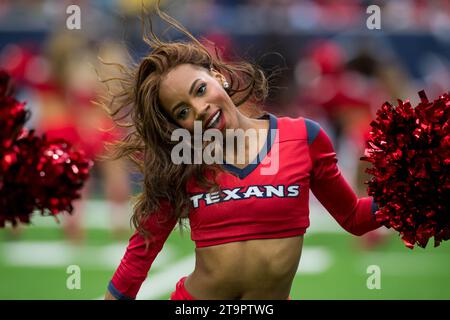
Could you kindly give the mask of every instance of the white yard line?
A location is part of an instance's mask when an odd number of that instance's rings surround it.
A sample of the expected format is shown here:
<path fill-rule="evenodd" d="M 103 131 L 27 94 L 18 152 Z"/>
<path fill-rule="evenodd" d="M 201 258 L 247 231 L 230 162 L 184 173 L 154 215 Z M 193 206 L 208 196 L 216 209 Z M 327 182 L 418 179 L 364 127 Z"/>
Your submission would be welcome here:
<path fill-rule="evenodd" d="M 194 270 L 195 264 L 195 256 L 191 255 L 182 259 L 175 263 L 173 263 L 157 272 L 152 272 L 151 270 L 149 277 L 144 281 L 136 298 L 138 300 L 147 300 L 156 299 L 163 295 L 175 290 L 175 285 L 181 277 L 189 275 Z M 103 295 L 95 299 L 100 300 L 104 299 Z"/>
<path fill-rule="evenodd" d="M 97 229 L 111 229 L 112 226 L 111 207 L 107 201 L 103 200 L 94 200 L 90 199 L 83 202 L 83 211 L 79 212 L 74 211 L 72 215 L 81 215 L 80 220 L 86 228 Z M 35 212 L 31 218 L 32 223 L 31 227 L 61 228 L 61 224 L 58 224 L 52 217 L 46 216 L 42 217 L 39 213 Z M 131 203 L 128 210 L 129 211 L 124 213 L 131 217 L 132 210 Z M 63 213 L 57 217 L 63 221 L 67 213 Z M 128 221 L 130 219 L 123 219 Z"/>
<path fill-rule="evenodd" d="M 186 257 L 171 266 L 160 271 L 155 274 L 151 274 L 142 285 L 137 297 L 138 300 L 147 299 L 155 299 L 159 297 L 164 294 L 168 293 L 175 290 L 175 286 L 181 277 L 189 275 L 194 269 L 195 265 L 195 255 L 190 256 Z"/>
<path fill-rule="evenodd" d="M 27 267 L 66 267 L 73 264 L 88 267 L 104 268 L 114 270 L 118 266 L 127 246 L 127 242 L 121 242 L 104 246 L 74 246 L 62 241 L 22 241 L 18 242 L 6 242 L 1 245 L 2 249 L 0 252 L 3 256 L 0 260 L 4 261 L 5 265 Z M 174 258 L 175 254 L 170 246 L 166 244 L 161 252 L 155 260 L 153 268 L 158 269 L 166 265 Z"/>
<path fill-rule="evenodd" d="M 194 270 L 195 264 L 195 256 L 191 255 L 155 273 L 151 272 L 149 277 L 143 283 L 137 297 L 138 300 L 149 300 L 156 299 L 175 290 L 176 283 L 178 282 L 181 277 L 189 275 Z M 331 266 L 332 260 L 331 256 L 326 249 L 318 247 L 303 248 L 302 255 L 297 274 L 314 274 L 324 272 Z M 103 296 L 97 298 L 97 300 L 102 300 Z"/>
<path fill-rule="evenodd" d="M 22 241 L 18 242 L 2 242 L 1 259 L 7 265 L 13 266 L 41 268 L 56 267 L 66 268 L 70 265 L 78 265 L 82 267 L 88 267 L 106 268 L 113 270 L 118 266 L 127 246 L 126 242 L 103 246 L 85 246 L 79 247 L 71 245 L 64 241 Z M 195 256 L 191 255 L 178 261 L 174 262 L 176 255 L 173 248 L 166 243 L 163 249 L 153 263 L 150 275 L 142 285 L 138 295 L 136 299 L 155 299 L 174 290 L 177 282 L 181 277 L 190 274 L 195 268 Z M 320 247 L 304 247 L 297 274 L 312 274 L 324 272 L 330 267 L 332 260 L 329 251 Z"/>
<path fill-rule="evenodd" d="M 359 260 L 355 261 L 354 267 L 358 273 L 366 273 L 368 266 L 374 265 L 380 267 L 381 276 L 385 275 L 394 276 L 400 276 L 411 277 L 412 275 L 419 276 L 425 276 L 431 274 L 436 275 L 449 276 L 449 271 L 447 267 L 443 267 L 448 260 L 448 253 L 434 252 L 430 250 L 425 252 L 420 248 L 415 248 L 414 251 L 406 251 L 410 249 L 404 248 L 405 251 L 397 252 L 367 252 Z M 442 260 L 442 264 L 437 263 L 438 260 Z"/>
<path fill-rule="evenodd" d="M 306 274 L 316 274 L 324 272 L 328 270 L 332 264 L 333 260 L 329 250 L 325 248 L 319 247 L 307 247 L 303 247 L 300 261 L 297 273 L 301 275 Z"/>

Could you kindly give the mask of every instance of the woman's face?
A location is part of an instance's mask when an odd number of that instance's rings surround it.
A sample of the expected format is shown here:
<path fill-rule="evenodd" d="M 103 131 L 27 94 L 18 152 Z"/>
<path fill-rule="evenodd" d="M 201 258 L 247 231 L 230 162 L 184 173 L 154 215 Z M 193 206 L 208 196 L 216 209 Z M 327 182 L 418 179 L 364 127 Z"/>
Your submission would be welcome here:
<path fill-rule="evenodd" d="M 181 127 L 193 132 L 194 128 L 194 121 L 201 121 L 202 129 L 204 130 L 214 128 L 221 130 L 238 127 L 237 109 L 229 96 L 223 87 L 225 79 L 222 75 L 217 72 L 208 70 L 201 67 L 189 64 L 181 64 L 171 70 L 162 78 L 160 86 L 159 97 L 162 106 L 172 119 Z"/>

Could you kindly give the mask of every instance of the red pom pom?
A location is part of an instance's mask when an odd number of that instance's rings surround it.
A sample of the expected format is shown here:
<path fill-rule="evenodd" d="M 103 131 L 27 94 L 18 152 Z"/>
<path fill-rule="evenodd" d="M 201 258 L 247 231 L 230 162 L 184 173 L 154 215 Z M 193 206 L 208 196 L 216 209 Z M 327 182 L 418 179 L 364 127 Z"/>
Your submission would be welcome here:
<path fill-rule="evenodd" d="M 41 138 L 35 136 L 33 131 L 24 134 L 14 144 L 11 152 L 16 160 L 3 175 L 3 182 L 0 186 L 0 224 L 2 228 L 7 220 L 14 225 L 19 221 L 24 223 L 31 221 L 29 217 L 36 209 L 40 210 L 42 215 L 50 214 L 55 215 L 63 211 L 71 213 L 73 209 L 72 201 L 80 197 L 80 191 L 89 174 L 89 170 L 92 166 L 92 161 L 86 158 L 82 152 L 74 150 L 69 143 L 63 140 L 46 141 L 45 136 Z"/>
<path fill-rule="evenodd" d="M 409 102 L 398 101 L 398 106 L 394 107 L 386 102 L 377 113 L 377 118 L 371 124 L 372 129 L 367 143 L 366 156 L 360 159 L 372 163 L 373 167 L 365 170 L 374 177 L 368 182 L 368 194 L 372 196 L 380 208 L 376 213 L 377 220 L 388 228 L 392 227 L 399 232 L 405 245 L 412 249 L 415 244 L 425 248 L 430 238 L 434 236 L 434 245 L 438 246 L 441 241 L 450 239 L 450 97 L 448 93 L 442 95 L 433 102 L 429 102 L 423 91 L 420 91 L 421 103 L 413 109 Z"/>
<path fill-rule="evenodd" d="M 24 104 L 20 103 L 11 96 L 10 77 L 0 70 L 0 227 L 4 227 L 7 220 L 15 226 L 20 222 L 28 223 L 34 210 L 39 209 L 42 214 L 47 213 L 55 215 L 62 211 L 72 212 L 72 201 L 80 197 L 80 190 L 88 177 L 90 169 L 93 163 L 80 152 L 73 149 L 69 143 L 63 140 L 48 141 L 45 137 L 36 137 L 33 131 L 28 132 L 22 128 L 30 113 L 24 109 Z"/>
<path fill-rule="evenodd" d="M 47 210 L 52 214 L 55 215 L 62 211 L 73 212 L 72 201 L 80 197 L 80 190 L 89 175 L 89 170 L 93 164 L 92 161 L 86 158 L 83 152 L 74 150 L 69 143 L 63 140 L 47 141 L 44 140 L 37 161 L 36 169 L 37 177 L 36 185 L 40 187 L 35 191 L 36 207 L 42 211 Z"/>
<path fill-rule="evenodd" d="M 25 104 L 21 103 L 11 96 L 12 90 L 10 78 L 8 74 L 0 70 L 0 147 L 0 154 L 5 153 L 7 149 L 11 147 L 16 138 L 20 134 L 21 130 L 29 115 L 29 112 L 25 108 Z"/>
<path fill-rule="evenodd" d="M 23 134 L 22 138 L 15 142 L 8 153 L 16 160 L 9 166 L 7 171 L 3 173 L 2 180 L 0 187 L 0 227 L 4 227 L 5 221 L 10 221 L 14 227 L 19 222 L 28 223 L 30 220 L 30 216 L 34 210 L 35 206 L 35 200 L 33 194 L 33 190 L 40 187 L 35 184 L 34 178 L 35 174 L 36 155 L 38 154 L 41 147 L 41 139 L 35 136 L 33 131 Z"/>

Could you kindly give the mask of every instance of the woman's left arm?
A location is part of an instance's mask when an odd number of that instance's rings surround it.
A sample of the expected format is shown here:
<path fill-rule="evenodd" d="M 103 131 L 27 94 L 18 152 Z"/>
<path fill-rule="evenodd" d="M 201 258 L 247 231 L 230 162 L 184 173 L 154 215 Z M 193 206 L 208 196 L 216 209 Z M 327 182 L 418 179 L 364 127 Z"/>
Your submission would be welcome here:
<path fill-rule="evenodd" d="M 358 198 L 347 181 L 342 175 L 337 165 L 337 158 L 331 140 L 319 124 L 309 119 L 305 119 L 306 129 L 307 127 L 309 151 L 312 163 L 312 167 L 310 179 L 310 188 L 314 195 L 341 226 L 350 233 L 359 236 L 378 228 L 382 225 L 376 221 L 374 213 L 379 209 L 377 205 L 372 197 L 366 197 Z"/>

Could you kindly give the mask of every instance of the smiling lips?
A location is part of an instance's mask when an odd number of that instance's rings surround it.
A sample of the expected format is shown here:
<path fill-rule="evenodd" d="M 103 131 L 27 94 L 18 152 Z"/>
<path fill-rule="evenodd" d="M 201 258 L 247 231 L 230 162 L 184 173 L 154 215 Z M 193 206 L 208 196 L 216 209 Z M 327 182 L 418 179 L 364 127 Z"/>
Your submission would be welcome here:
<path fill-rule="evenodd" d="M 211 116 L 206 123 L 205 129 L 209 129 L 214 128 L 220 129 L 221 126 L 222 128 L 223 123 L 223 119 L 221 110 L 219 110 Z"/>

